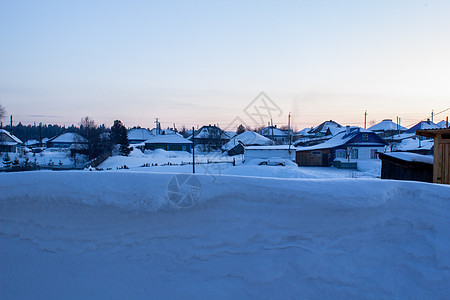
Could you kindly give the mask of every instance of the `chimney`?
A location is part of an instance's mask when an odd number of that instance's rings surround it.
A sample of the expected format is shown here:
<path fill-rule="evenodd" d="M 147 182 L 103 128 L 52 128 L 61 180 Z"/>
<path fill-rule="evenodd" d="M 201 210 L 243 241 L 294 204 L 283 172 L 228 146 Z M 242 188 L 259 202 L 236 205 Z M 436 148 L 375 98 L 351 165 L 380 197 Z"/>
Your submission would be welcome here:
<path fill-rule="evenodd" d="M 350 132 L 350 127 L 348 124 L 346 127 L 346 134 L 349 134 Z"/>

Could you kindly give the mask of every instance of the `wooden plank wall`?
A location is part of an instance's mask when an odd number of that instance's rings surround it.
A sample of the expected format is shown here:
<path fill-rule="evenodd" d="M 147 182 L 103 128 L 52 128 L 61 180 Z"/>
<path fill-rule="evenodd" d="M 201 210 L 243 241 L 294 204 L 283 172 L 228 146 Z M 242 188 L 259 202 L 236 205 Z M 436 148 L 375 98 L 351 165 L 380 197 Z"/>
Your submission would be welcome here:
<path fill-rule="evenodd" d="M 435 137 L 434 156 L 434 171 L 433 180 L 435 183 L 450 184 L 450 140 L 447 136 L 443 137 L 442 135 L 438 135 Z"/>

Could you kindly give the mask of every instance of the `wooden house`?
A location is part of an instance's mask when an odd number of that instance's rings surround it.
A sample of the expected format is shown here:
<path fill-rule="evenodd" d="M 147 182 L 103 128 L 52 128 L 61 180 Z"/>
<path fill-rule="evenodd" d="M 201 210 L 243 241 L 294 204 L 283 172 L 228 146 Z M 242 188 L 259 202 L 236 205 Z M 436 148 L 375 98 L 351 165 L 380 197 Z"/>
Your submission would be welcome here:
<path fill-rule="evenodd" d="M 278 128 L 275 126 L 268 126 L 268 127 L 261 129 L 258 133 L 263 136 L 270 139 L 276 144 L 280 145 L 285 144 L 289 144 L 289 141 L 290 135 L 293 136 L 292 131 L 289 133 L 288 131 L 282 130 Z"/>
<path fill-rule="evenodd" d="M 20 147 L 23 145 L 23 142 L 18 138 L 9 132 L 3 129 L 0 129 L 0 152 L 18 152 Z"/>
<path fill-rule="evenodd" d="M 371 131 L 366 130 L 359 128 L 353 128 L 347 127 L 347 129 L 337 134 L 332 138 L 321 144 L 305 147 L 297 147 L 296 156 L 296 163 L 300 166 L 322 166 L 327 167 L 332 165 L 334 161 L 339 161 L 341 166 L 345 163 L 353 163 L 353 165 L 360 160 L 365 160 L 378 159 L 378 152 L 384 152 L 384 149 L 387 143 L 381 138 Z"/>
<path fill-rule="evenodd" d="M 246 131 L 234 137 L 227 143 L 222 147 L 222 150 L 227 152 L 231 156 L 240 154 L 244 154 L 244 147 L 249 146 L 263 146 L 272 145 L 273 141 L 255 132 L 251 131 Z"/>
<path fill-rule="evenodd" d="M 194 142 L 194 146 L 200 145 L 204 146 L 202 150 L 206 151 L 217 150 L 219 149 L 230 140 L 230 136 L 223 130 L 215 125 L 209 125 L 207 126 L 202 126 L 200 129 L 196 130 L 194 135 L 191 135 L 188 139 Z"/>
<path fill-rule="evenodd" d="M 128 139 L 130 144 L 142 144 L 149 139 L 155 136 L 150 130 L 143 128 L 133 128 L 127 132 Z"/>
<path fill-rule="evenodd" d="M 80 135 L 76 133 L 65 133 L 53 138 L 52 138 L 47 141 L 47 147 L 50 148 L 66 149 L 85 148 L 87 144 L 87 140 L 83 137 Z"/>
<path fill-rule="evenodd" d="M 404 127 L 399 124 L 395 123 L 390 119 L 386 119 L 381 122 L 372 126 L 368 129 L 378 134 L 380 137 L 385 138 L 393 136 L 404 132 L 408 129 Z"/>
<path fill-rule="evenodd" d="M 434 152 L 433 175 L 433 182 L 435 183 L 450 184 L 450 129 L 431 129 L 427 130 L 417 130 L 416 135 L 423 136 L 434 139 Z"/>

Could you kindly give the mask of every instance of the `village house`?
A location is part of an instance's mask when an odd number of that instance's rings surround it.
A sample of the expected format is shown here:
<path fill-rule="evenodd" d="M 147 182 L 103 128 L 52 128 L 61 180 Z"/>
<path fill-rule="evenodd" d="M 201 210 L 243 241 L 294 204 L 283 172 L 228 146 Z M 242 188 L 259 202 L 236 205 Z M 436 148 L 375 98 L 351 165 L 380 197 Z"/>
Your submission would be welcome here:
<path fill-rule="evenodd" d="M 432 122 L 428 119 L 427 121 L 422 121 L 418 123 L 412 127 L 407 130 L 406 133 L 408 133 L 415 134 L 417 130 L 430 129 L 440 129 L 440 126 Z"/>
<path fill-rule="evenodd" d="M 302 133 L 297 135 L 296 139 L 295 146 L 303 146 L 301 147 L 311 146 L 323 143 L 330 139 L 337 134 L 345 130 L 343 126 L 332 120 L 326 121 L 315 127 L 306 132 L 305 128 Z"/>
<path fill-rule="evenodd" d="M 204 151 L 218 150 L 219 149 L 230 140 L 230 136 L 226 132 L 215 125 L 209 125 L 207 126 L 203 126 L 199 129 L 194 132 L 195 134 L 188 137 L 188 139 L 194 142 L 194 146 L 201 145 Z"/>
<path fill-rule="evenodd" d="M 60 149 L 69 149 L 72 151 L 77 151 L 82 150 L 87 148 L 87 140 L 83 137 L 80 135 L 76 133 L 65 133 L 53 138 L 52 138 L 47 141 L 47 148 Z"/>
<path fill-rule="evenodd" d="M 0 129 L 0 152 L 12 152 L 16 153 L 19 152 L 19 148 L 23 145 L 23 142 L 18 138 L 9 132 L 3 129 Z"/>
<path fill-rule="evenodd" d="M 379 135 L 379 136 L 383 138 L 390 137 L 394 135 L 402 133 L 408 130 L 404 127 L 399 124 L 394 123 L 391 119 L 386 119 L 381 122 L 370 127 L 368 130 L 372 131 Z"/>
<path fill-rule="evenodd" d="M 244 154 L 244 147 L 251 146 L 264 146 L 271 145 L 274 143 L 272 140 L 252 131 L 246 131 L 234 137 L 227 143 L 222 147 L 222 150 L 227 152 L 231 156 L 240 154 Z"/>
<path fill-rule="evenodd" d="M 263 136 L 270 139 L 275 142 L 275 144 L 281 145 L 284 144 L 289 144 L 289 132 L 279 129 L 276 125 L 274 126 L 269 126 L 260 130 L 258 133 Z"/>
<path fill-rule="evenodd" d="M 353 128 L 347 127 L 347 129 L 339 133 L 335 136 L 324 143 L 312 146 L 304 147 L 297 147 L 296 158 L 296 163 L 300 166 L 322 166 L 327 167 L 332 165 L 335 160 L 338 167 L 345 164 L 347 162 L 355 163 L 360 160 L 378 159 L 378 152 L 384 152 L 384 149 L 387 143 L 381 138 L 373 132 L 356 127 Z"/>
<path fill-rule="evenodd" d="M 184 151 L 191 152 L 192 146 L 192 142 L 184 138 L 178 133 L 172 134 L 163 134 L 154 136 L 145 142 L 145 149 L 151 150 L 160 149 L 171 151 Z"/>
<path fill-rule="evenodd" d="M 142 144 L 149 139 L 155 136 L 151 131 L 145 128 L 133 128 L 127 132 L 128 140 L 130 144 Z"/>

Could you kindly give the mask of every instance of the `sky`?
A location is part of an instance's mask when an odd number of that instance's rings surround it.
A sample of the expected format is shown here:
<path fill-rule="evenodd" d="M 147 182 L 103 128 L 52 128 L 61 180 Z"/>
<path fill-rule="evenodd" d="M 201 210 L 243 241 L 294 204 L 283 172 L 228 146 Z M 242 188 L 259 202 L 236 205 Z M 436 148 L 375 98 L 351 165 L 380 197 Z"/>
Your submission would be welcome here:
<path fill-rule="evenodd" d="M 290 112 L 293 127 L 299 130 L 332 119 L 344 125 L 364 126 L 364 114 L 367 110 L 367 124 L 401 117 L 403 126 L 412 125 L 450 107 L 450 0 L 302 1 L 113 1 L 80 0 L 50 1 L 0 0 L 0 104 L 14 117 L 14 121 L 29 124 L 42 122 L 63 125 L 78 124 L 83 116 L 90 116 L 99 124 L 112 125 L 115 119 L 120 119 L 127 127 L 138 126 L 153 128 L 155 118 L 159 118 L 163 127 L 184 126 L 188 127 L 215 124 L 230 130 L 240 121 L 251 127 L 264 125 L 272 118 L 274 124 L 287 125 Z M 248 116 L 245 109 L 257 99 L 262 91 L 278 109 L 273 115 L 265 114 L 264 123 Z M 439 122 L 450 114 L 449 110 L 434 117 Z"/>

